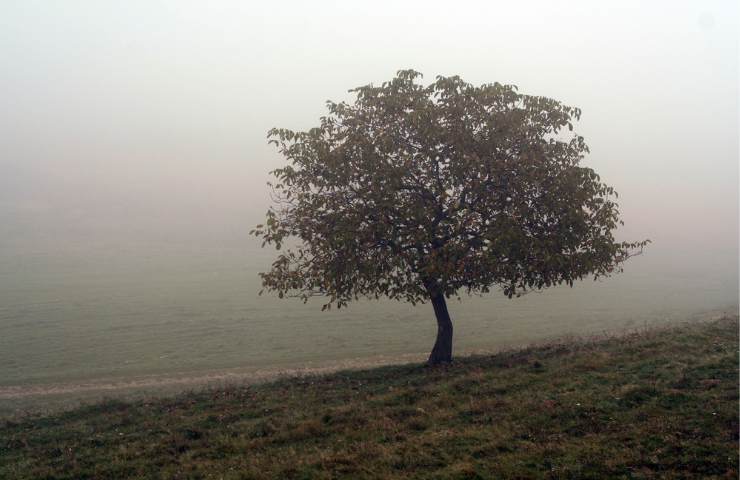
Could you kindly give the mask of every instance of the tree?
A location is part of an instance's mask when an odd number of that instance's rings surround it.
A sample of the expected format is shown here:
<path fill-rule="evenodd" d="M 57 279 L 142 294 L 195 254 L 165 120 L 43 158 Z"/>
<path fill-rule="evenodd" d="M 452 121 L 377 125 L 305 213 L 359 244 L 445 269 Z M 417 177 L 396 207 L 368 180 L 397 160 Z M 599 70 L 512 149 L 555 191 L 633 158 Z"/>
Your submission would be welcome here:
<path fill-rule="evenodd" d="M 304 132 L 272 128 L 267 137 L 290 162 L 287 166 L 274 170 L 273 201 L 264 225 L 259 225 L 251 232 L 278 249 L 293 237 L 292 247 L 278 255 L 269 272 L 260 273 L 264 289 L 306 300 L 317 294 L 327 299 L 322 309 L 342 306 L 361 297 L 383 297 L 415 303 L 431 301 L 438 325 L 437 337 L 428 363 L 451 362 L 453 328 L 445 299 L 462 293 L 483 294 L 498 286 L 510 298 L 529 291 L 564 283 L 571 285 L 587 276 L 602 277 L 621 270 L 622 262 L 648 242 L 617 243 L 612 235 L 620 222 L 615 190 L 604 184 L 592 169 L 578 165 L 588 150 L 583 138 L 572 133 L 574 121 L 580 118 L 581 111 L 545 97 L 520 94 L 515 86 L 496 83 L 474 86 L 457 77 L 439 77 L 427 87 L 416 81 L 422 74 L 406 69 L 380 87 L 369 85 L 350 90 L 357 96 L 353 104 L 327 102 L 329 114 L 320 118 L 320 125 Z"/>

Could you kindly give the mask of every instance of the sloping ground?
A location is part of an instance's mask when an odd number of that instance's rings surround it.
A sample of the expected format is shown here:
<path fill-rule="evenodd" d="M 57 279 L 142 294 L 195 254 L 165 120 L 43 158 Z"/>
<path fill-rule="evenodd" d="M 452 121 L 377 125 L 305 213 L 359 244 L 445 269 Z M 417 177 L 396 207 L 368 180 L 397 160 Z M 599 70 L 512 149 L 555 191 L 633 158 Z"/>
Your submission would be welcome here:
<path fill-rule="evenodd" d="M 0 478 L 229 478 L 439 478 L 738 478 L 738 321 L 736 317 L 613 338 L 555 344 L 490 356 L 459 359 L 452 367 L 433 369 L 421 366 L 387 367 L 182 395 L 173 399 L 131 403 L 109 402 L 47 417 L 5 422 L 0 425 Z"/>

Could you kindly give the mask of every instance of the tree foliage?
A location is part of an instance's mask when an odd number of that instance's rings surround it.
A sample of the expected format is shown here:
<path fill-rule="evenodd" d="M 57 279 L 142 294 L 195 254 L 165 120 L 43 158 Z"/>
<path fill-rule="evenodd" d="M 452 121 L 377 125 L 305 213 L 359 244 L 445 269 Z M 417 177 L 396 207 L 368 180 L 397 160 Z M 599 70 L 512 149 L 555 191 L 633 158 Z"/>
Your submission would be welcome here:
<path fill-rule="evenodd" d="M 420 73 L 405 69 L 380 86 L 367 85 L 349 91 L 357 96 L 352 104 L 327 102 L 329 114 L 321 118 L 319 126 L 303 132 L 273 128 L 268 137 L 290 163 L 274 171 L 273 200 L 264 225 L 258 225 L 252 233 L 278 249 L 285 245 L 269 271 L 261 274 L 265 289 L 305 300 L 317 294 L 326 297 L 325 307 L 342 306 L 359 297 L 387 297 L 414 303 L 429 300 L 430 296 L 485 293 L 499 286 L 508 297 L 562 283 L 570 284 L 587 276 L 602 277 L 620 270 L 622 262 L 648 242 L 616 242 L 613 233 L 620 223 L 616 192 L 590 168 L 579 165 L 588 149 L 583 137 L 573 133 L 573 123 L 580 118 L 581 111 L 549 98 L 520 94 L 515 86 L 496 83 L 474 86 L 457 77 L 439 77 L 430 85 L 419 84 Z"/>

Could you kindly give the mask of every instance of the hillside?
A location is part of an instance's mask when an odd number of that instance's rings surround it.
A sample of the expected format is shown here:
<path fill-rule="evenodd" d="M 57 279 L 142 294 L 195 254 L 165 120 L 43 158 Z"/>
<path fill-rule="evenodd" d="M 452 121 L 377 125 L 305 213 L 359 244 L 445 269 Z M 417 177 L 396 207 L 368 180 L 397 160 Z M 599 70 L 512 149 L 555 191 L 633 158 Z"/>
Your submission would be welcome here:
<path fill-rule="evenodd" d="M 439 368 L 409 365 L 282 380 L 276 382 L 191 393 L 172 398 L 129 403 L 110 401 L 62 413 L 0 422 L 0 479 L 169 478 L 282 479 L 353 478 L 738 478 L 738 317 L 614 337 L 554 343 L 490 356 L 459 358 L 452 366 Z"/>

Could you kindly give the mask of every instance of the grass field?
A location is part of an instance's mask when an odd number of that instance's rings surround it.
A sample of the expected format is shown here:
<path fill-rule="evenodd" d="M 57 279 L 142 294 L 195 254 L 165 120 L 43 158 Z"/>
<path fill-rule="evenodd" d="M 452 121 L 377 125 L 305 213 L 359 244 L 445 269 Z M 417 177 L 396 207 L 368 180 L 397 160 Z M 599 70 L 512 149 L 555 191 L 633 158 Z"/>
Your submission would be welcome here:
<path fill-rule="evenodd" d="M 126 403 L 110 401 L 53 415 L 0 422 L 0 479 L 170 478 L 281 479 L 378 478 L 472 479 L 488 478 L 738 478 L 738 317 L 608 338 L 566 341 L 482 357 L 459 358 L 452 366 L 440 368 L 411 365 L 371 369 L 184 394 L 178 397 Z"/>

